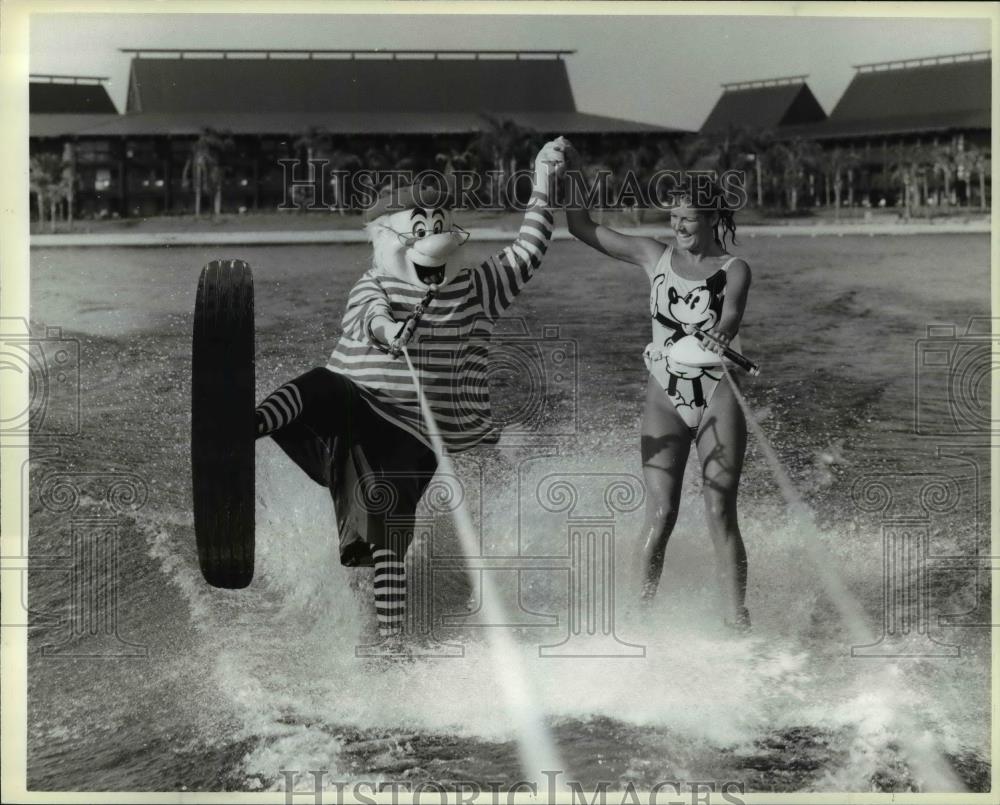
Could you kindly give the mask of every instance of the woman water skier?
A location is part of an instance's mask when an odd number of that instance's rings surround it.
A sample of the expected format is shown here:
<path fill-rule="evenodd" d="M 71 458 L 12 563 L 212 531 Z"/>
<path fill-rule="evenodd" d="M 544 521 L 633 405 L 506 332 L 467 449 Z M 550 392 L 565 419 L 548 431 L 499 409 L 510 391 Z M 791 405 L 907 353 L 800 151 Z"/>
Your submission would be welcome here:
<path fill-rule="evenodd" d="M 641 539 L 641 599 L 648 601 L 655 595 L 662 572 L 665 550 L 677 517 L 685 468 L 693 441 L 702 467 L 707 522 L 715 553 L 725 624 L 739 632 L 750 629 L 750 617 L 746 608 L 747 558 L 737 519 L 737 493 L 747 440 L 746 420 L 729 384 L 725 380 L 721 344 L 739 350 L 736 338 L 745 309 L 752 274 L 745 261 L 726 252 L 726 238 L 735 243 L 735 220 L 718 186 L 694 186 L 676 198 L 679 204 L 671 210 L 671 225 L 677 237 L 669 246 L 649 237 L 629 236 L 593 221 L 585 208 L 567 207 L 568 228 L 574 236 L 602 253 L 643 268 L 651 282 L 650 310 L 653 338 L 644 355 L 649 372 L 641 432 L 641 454 L 647 491 L 645 517 Z M 572 147 L 565 147 L 568 171 L 580 168 L 580 158 Z M 697 329 L 706 332 L 720 343 L 706 346 L 693 335 Z"/>

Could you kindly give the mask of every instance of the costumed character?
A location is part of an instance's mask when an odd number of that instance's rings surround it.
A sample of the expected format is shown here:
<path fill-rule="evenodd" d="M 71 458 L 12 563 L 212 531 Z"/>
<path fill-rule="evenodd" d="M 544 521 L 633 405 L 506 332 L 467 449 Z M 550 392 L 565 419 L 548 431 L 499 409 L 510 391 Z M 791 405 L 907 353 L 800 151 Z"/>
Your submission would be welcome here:
<path fill-rule="evenodd" d="M 553 216 L 549 208 L 550 181 L 563 165 L 561 138 L 545 145 L 536 158 L 532 193 L 517 239 L 475 267 L 461 267 L 461 248 L 469 234 L 453 223 L 450 195 L 432 185 L 415 185 L 383 192 L 365 218 L 373 249 L 372 268 L 363 274 L 349 293 L 339 340 L 327 364 L 288 382 L 263 400 L 256 410 L 257 437 L 270 436 L 314 481 L 329 488 L 335 505 L 342 563 L 347 566 L 374 566 L 374 597 L 380 635 L 386 638 L 401 635 L 405 621 L 406 593 L 405 555 L 413 538 L 415 509 L 437 466 L 412 375 L 400 353 L 406 347 L 447 449 L 454 454 L 500 438 L 491 416 L 487 373 L 490 337 L 498 318 L 509 308 L 540 265 L 553 231 Z M 416 333 L 448 332 L 448 349 L 435 338 L 412 337 Z"/>

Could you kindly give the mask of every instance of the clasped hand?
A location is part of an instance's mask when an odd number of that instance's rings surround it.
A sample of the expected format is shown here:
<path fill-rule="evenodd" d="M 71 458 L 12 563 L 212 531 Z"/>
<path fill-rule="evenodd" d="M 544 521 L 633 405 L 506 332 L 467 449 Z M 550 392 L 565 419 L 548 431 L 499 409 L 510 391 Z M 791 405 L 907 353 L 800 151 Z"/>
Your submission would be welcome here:
<path fill-rule="evenodd" d="M 723 355 L 726 347 L 728 347 L 732 340 L 731 335 L 716 328 L 706 331 L 701 330 L 696 326 L 689 324 L 684 324 L 683 327 L 685 333 L 692 336 L 696 333 L 701 333 L 707 337 L 703 339 L 699 339 L 704 349 L 719 355 Z"/>

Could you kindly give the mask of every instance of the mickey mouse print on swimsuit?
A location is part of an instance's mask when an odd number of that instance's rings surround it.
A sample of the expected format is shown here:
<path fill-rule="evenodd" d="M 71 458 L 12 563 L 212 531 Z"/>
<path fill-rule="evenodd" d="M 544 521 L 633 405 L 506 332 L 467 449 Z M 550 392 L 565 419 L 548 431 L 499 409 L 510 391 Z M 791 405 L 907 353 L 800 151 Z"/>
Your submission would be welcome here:
<path fill-rule="evenodd" d="M 660 384 L 685 423 L 696 433 L 705 409 L 723 375 L 720 356 L 704 349 L 694 336 L 685 334 L 684 325 L 692 325 L 701 330 L 711 330 L 720 320 L 724 301 L 728 263 L 706 279 L 692 280 L 679 276 L 671 267 L 672 246 L 666 250 L 652 277 L 650 303 L 654 341 L 646 348 L 645 356 L 647 367 Z"/>
<path fill-rule="evenodd" d="M 656 321 L 671 330 L 670 336 L 662 342 L 662 346 L 679 341 L 685 334 L 682 325 L 689 324 L 704 330 L 710 330 L 718 322 L 721 315 L 724 297 L 726 275 L 721 269 L 710 277 L 699 283 L 679 277 L 671 271 L 672 278 L 692 285 L 682 297 L 677 282 L 668 283 L 666 273 L 660 273 L 654 276 L 650 302 L 651 314 Z"/>

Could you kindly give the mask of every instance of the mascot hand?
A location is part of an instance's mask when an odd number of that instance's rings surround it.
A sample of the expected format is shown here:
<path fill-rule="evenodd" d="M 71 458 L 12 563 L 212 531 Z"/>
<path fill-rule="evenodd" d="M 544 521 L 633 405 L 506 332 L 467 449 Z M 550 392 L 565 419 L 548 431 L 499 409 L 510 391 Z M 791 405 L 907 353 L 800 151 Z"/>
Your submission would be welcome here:
<path fill-rule="evenodd" d="M 559 140 L 563 140 L 563 155 L 566 169 L 571 170 L 580 170 L 582 161 L 579 153 L 571 143 L 560 136 Z"/>
<path fill-rule="evenodd" d="M 559 178 L 566 170 L 566 158 L 563 150 L 570 144 L 562 136 L 545 144 L 540 150 L 535 159 L 535 179 L 537 184 L 547 185 L 551 177 Z"/>
<path fill-rule="evenodd" d="M 394 357 L 398 357 L 401 353 L 403 348 L 408 344 L 418 324 L 419 317 L 411 316 L 401 326 L 396 336 L 390 344 L 389 349 L 390 354 Z"/>

